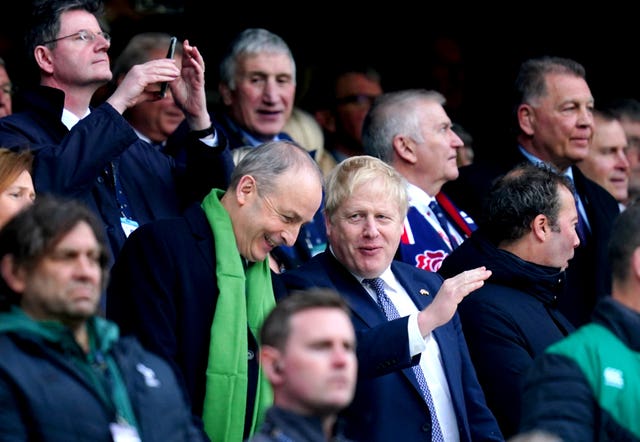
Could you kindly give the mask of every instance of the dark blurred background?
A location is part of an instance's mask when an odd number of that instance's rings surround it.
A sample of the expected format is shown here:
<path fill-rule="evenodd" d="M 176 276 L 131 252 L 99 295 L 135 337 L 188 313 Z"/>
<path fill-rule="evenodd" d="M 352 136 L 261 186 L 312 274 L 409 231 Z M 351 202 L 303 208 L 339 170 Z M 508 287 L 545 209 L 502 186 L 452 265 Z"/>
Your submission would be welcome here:
<path fill-rule="evenodd" d="M 214 94 L 217 78 L 217 64 L 225 48 L 235 34 L 246 27 L 264 27 L 280 35 L 290 45 L 297 63 L 298 73 L 297 99 L 303 104 L 311 80 L 318 69 L 346 60 L 363 60 L 375 66 L 382 74 L 384 89 L 421 88 L 436 89 L 447 95 L 449 116 L 473 134 L 477 157 L 490 157 L 510 143 L 512 85 L 519 63 L 526 58 L 545 54 L 570 57 L 582 63 L 587 69 L 587 77 L 596 101 L 625 96 L 640 98 L 638 80 L 638 26 L 629 8 L 604 3 L 597 10 L 585 10 L 584 6 L 564 4 L 562 13 L 555 4 L 545 5 L 538 2 L 504 9 L 486 3 L 469 5 L 458 2 L 438 6 L 400 1 L 384 2 L 381 8 L 368 3 L 342 2 L 298 2 L 294 5 L 280 2 L 209 2 L 205 0 L 107 0 L 107 23 L 113 39 L 110 54 L 115 57 L 133 34 L 145 31 L 164 31 L 177 35 L 181 40 L 187 38 L 201 50 L 207 64 L 207 83 Z M 21 49 L 24 15 L 29 13 L 28 2 L 18 2 L 15 13 L 5 15 L 0 31 L 0 55 L 6 59 L 13 82 L 18 84 L 35 81 L 24 68 L 25 60 Z"/>

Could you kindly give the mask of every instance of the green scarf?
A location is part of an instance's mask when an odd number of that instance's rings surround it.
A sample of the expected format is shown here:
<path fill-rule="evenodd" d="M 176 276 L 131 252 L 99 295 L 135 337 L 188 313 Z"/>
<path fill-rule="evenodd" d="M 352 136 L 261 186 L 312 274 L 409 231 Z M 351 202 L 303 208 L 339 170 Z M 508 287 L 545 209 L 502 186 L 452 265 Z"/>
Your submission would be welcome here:
<path fill-rule="evenodd" d="M 267 259 L 249 266 L 246 275 L 236 242 L 230 218 L 220 201 L 224 191 L 214 188 L 203 200 L 202 207 L 211 226 L 215 240 L 216 274 L 219 292 L 214 319 L 212 324 L 206 380 L 206 388 L 203 412 L 204 429 L 212 441 L 239 442 L 243 440 L 248 383 L 248 368 L 247 355 L 248 347 L 247 324 L 256 338 L 264 320 L 275 304 L 271 280 L 271 274 Z M 251 430 L 251 434 L 257 431 L 267 409 L 273 402 L 271 386 L 260 369 L 259 374 Z"/>

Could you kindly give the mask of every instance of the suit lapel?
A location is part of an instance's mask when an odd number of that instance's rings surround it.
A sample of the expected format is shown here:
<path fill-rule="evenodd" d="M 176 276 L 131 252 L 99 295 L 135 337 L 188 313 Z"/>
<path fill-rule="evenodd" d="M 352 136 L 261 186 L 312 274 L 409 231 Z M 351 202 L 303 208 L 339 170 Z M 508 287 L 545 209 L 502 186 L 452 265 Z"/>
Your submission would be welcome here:
<path fill-rule="evenodd" d="M 394 261 L 391 266 L 392 271 L 394 275 L 408 294 L 418 309 L 421 310 L 431 303 L 433 297 L 437 291 L 432 287 L 416 280 L 415 273 L 411 272 L 402 271 L 398 262 Z"/>
<path fill-rule="evenodd" d="M 377 304 L 355 277 L 340 264 L 329 250 L 322 253 L 325 260 L 328 276 L 337 291 L 346 299 L 352 310 L 353 315 L 370 327 L 374 327 L 386 321 L 384 314 Z"/>
<path fill-rule="evenodd" d="M 421 278 L 417 278 L 418 273 L 404 271 L 398 268 L 401 265 L 393 261 L 392 266 L 392 270 L 397 279 L 407 292 L 418 309 L 422 310 L 432 302 L 440 287 L 435 280 L 432 284 L 427 283 Z M 449 322 L 433 330 L 432 334 L 441 350 L 441 354 L 443 365 L 448 380 L 453 374 L 446 368 L 459 366 L 459 355 L 453 351 L 442 351 L 447 348 L 452 349 L 458 346 L 456 341 L 457 335 L 453 330 L 451 320 Z"/>
<path fill-rule="evenodd" d="M 320 256 L 324 261 L 324 267 L 333 286 L 347 301 L 351 307 L 354 318 L 372 328 L 386 322 L 386 317 L 373 299 L 352 274 L 339 264 L 331 252 L 327 250 Z M 431 303 L 439 287 L 434 278 L 434 283 L 426 283 L 424 278 L 418 278 L 419 273 L 401 268 L 404 264 L 393 260 L 391 268 L 398 281 L 407 292 L 418 309 L 422 309 Z M 458 347 L 448 323 L 434 330 L 433 335 L 440 348 L 453 348 Z M 447 367 L 459 366 L 459 362 L 451 359 L 460 357 L 454 352 L 440 352 L 447 377 L 456 375 L 448 372 Z M 416 393 L 421 397 L 421 391 L 412 368 L 402 369 L 403 374 L 413 386 Z M 457 396 L 456 391 L 451 393 Z"/>

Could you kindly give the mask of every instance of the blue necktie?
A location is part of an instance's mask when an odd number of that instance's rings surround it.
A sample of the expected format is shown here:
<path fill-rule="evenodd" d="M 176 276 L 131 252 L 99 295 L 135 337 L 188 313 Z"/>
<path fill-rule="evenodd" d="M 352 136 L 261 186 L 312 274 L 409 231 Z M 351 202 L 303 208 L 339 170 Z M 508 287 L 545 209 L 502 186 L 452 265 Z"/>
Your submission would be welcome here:
<path fill-rule="evenodd" d="M 579 198 L 577 191 L 575 188 L 575 184 L 571 176 L 569 178 L 574 186 L 574 197 L 578 218 L 578 222 L 576 228 L 576 230 L 580 240 L 580 246 L 584 246 L 586 243 L 588 232 L 589 232 L 588 227 L 580 209 Z"/>
<path fill-rule="evenodd" d="M 581 246 L 586 244 L 587 234 L 587 227 L 584 219 L 581 213 L 576 194 L 576 207 L 578 215 L 578 222 L 576 228 L 578 235 L 580 239 L 580 244 Z"/>
<path fill-rule="evenodd" d="M 440 225 L 449 239 L 451 246 L 452 250 L 456 248 L 458 244 L 457 241 L 450 232 L 448 222 L 446 216 L 444 212 L 436 200 L 432 200 L 429 205 L 430 208 L 436 216 L 437 219 Z"/>
<path fill-rule="evenodd" d="M 432 441 L 445 442 L 436 413 L 432 397 L 423 372 L 419 364 L 417 364 L 412 367 L 416 378 L 420 387 L 422 395 L 428 407 L 431 416 L 432 428 Z M 371 287 L 375 292 L 377 296 L 379 306 L 382 310 L 389 321 L 400 317 L 398 312 L 390 299 L 384 289 L 384 281 L 380 278 L 374 278 L 372 279 L 364 279 L 363 282 Z"/>

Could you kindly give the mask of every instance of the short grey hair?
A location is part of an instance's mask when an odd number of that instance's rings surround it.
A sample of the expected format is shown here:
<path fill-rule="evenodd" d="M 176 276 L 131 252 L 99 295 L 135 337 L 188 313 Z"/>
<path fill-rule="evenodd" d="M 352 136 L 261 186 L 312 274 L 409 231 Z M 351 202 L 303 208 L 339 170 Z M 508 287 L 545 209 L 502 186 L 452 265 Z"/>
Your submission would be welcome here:
<path fill-rule="evenodd" d="M 243 31 L 233 40 L 221 62 L 219 69 L 219 76 L 220 82 L 232 90 L 236 89 L 235 79 L 238 63 L 241 57 L 266 53 L 284 54 L 289 58 L 292 69 L 292 80 L 295 85 L 296 79 L 296 67 L 292 52 L 286 42 L 279 36 L 263 28 L 248 28 Z"/>
<path fill-rule="evenodd" d="M 380 159 L 390 165 L 393 158 L 393 138 L 400 134 L 410 137 L 419 143 L 424 142 L 421 129 L 421 123 L 417 104 L 427 101 L 434 102 L 444 106 L 446 99 L 442 94 L 434 90 L 416 89 L 405 90 L 385 93 L 375 99 L 363 123 L 362 136 L 362 141 L 365 153 Z"/>
<path fill-rule="evenodd" d="M 235 189 L 243 176 L 250 175 L 256 180 L 259 194 L 264 195 L 270 195 L 277 191 L 277 181 L 281 175 L 291 169 L 306 170 L 316 175 L 322 187 L 323 181 L 323 175 L 318 165 L 308 152 L 295 142 L 283 140 L 265 142 L 254 148 L 248 149 L 239 161 L 232 174 L 230 182 L 229 189 Z"/>

